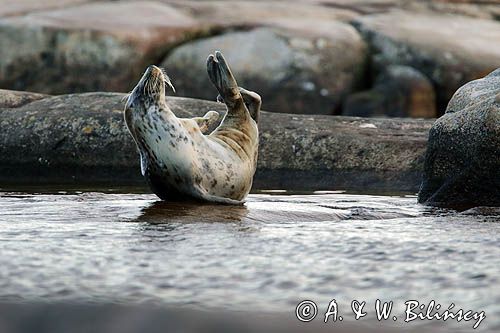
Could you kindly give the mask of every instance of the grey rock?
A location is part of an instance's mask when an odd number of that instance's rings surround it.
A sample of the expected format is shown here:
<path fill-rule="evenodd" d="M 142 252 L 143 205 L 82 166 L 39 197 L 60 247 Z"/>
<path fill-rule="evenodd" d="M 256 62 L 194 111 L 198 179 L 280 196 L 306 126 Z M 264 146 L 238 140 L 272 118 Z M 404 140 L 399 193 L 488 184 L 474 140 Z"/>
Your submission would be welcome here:
<path fill-rule="evenodd" d="M 420 1 L 409 1 L 404 3 L 403 7 L 409 10 L 416 11 L 447 14 L 456 14 L 460 15 L 492 20 L 498 20 L 500 13 L 500 7 L 497 0 L 437 0 L 422 0 Z"/>
<path fill-rule="evenodd" d="M 363 74 L 367 51 L 363 41 L 354 29 L 346 24 L 338 22 L 330 22 L 327 27 L 316 26 L 313 32 L 298 23 L 281 22 L 282 27 L 266 27 L 249 31 L 233 32 L 214 37 L 191 42 L 175 49 L 162 64 L 172 78 L 179 94 L 184 96 L 207 99 L 214 99 L 216 91 L 205 78 L 206 72 L 204 61 L 208 54 L 220 49 L 231 63 L 233 72 L 237 75 L 240 85 L 248 89 L 256 91 L 262 96 L 264 108 L 272 112 L 314 114 L 330 114 L 337 113 L 343 98 L 354 89 Z"/>
<path fill-rule="evenodd" d="M 376 15 L 369 15 L 357 18 L 354 24 L 372 47 L 374 67 L 380 71 L 387 66 L 393 64 L 410 66 L 417 69 L 431 79 L 436 88 L 438 104 L 438 111 L 442 114 L 454 92 L 465 83 L 482 77 L 500 66 L 500 22 L 454 15 L 441 15 L 430 13 L 420 13 L 397 10 L 393 10 L 388 13 Z"/>
<path fill-rule="evenodd" d="M 163 2 L 174 5 L 177 8 L 205 22 L 216 24 L 220 24 L 232 27 L 237 26 L 258 26 L 272 24 L 282 20 L 297 21 L 307 20 L 322 21 L 337 21 L 348 22 L 360 15 L 355 11 L 349 8 L 330 6 L 324 6 L 321 0 L 315 1 L 293 1 L 273 0 L 269 1 L 241 0 L 236 1 L 218 0 L 160 0 Z"/>
<path fill-rule="evenodd" d="M 368 119 L 344 117 L 296 115 L 262 112 L 260 124 L 260 146 L 258 168 L 253 189 L 327 190 L 332 189 L 407 191 L 417 192 L 421 177 L 427 134 L 432 122 L 424 120 L 396 119 Z M 0 184 L 25 184 L 62 183 L 66 184 L 99 183 L 118 185 L 144 184 L 140 171 L 138 154 L 134 144 L 125 126 L 122 112 L 124 94 L 108 93 L 88 93 L 49 97 L 29 103 L 17 108 L 0 108 L 0 174 Z M 201 116 L 210 110 L 225 112 L 225 106 L 219 103 L 185 98 L 168 97 L 168 104 L 179 117 Z"/>
<path fill-rule="evenodd" d="M 462 208 L 478 206 L 500 206 L 500 68 L 485 77 L 466 84 L 457 91 L 450 102 L 445 115 L 437 120 L 430 131 L 425 163 L 423 183 L 419 195 L 419 202 L 436 206 L 448 206 Z"/>
<path fill-rule="evenodd" d="M 368 117 L 379 116 L 424 118 L 434 118 L 437 116 L 436 111 L 436 99 L 434 89 L 431 83 L 427 77 L 415 69 L 407 66 L 391 65 L 386 68 L 377 78 L 372 89 L 357 93 L 352 94 L 347 98 L 343 108 L 343 115 Z"/>
<path fill-rule="evenodd" d="M 46 0 L 42 1 L 38 0 L 2 0 L 2 5 L 0 8 L 0 17 L 13 16 L 25 14 L 31 12 L 53 9 L 64 7 L 69 7 L 74 5 L 84 3 L 92 0 Z"/>
<path fill-rule="evenodd" d="M 21 106 L 29 103 L 36 100 L 42 99 L 48 97 L 48 95 L 20 91 L 16 91 L 6 90 L 0 89 L 0 108 L 13 108 Z"/>
<path fill-rule="evenodd" d="M 45 93 L 63 93 L 89 91 L 127 91 L 147 65 L 157 62 L 171 47 L 198 34 L 208 33 L 211 27 L 200 23 L 192 17 L 185 14 L 168 5 L 150 1 L 136 2 L 96 2 L 59 9 L 34 12 L 19 16 L 0 18 L 0 88 L 34 91 Z"/>

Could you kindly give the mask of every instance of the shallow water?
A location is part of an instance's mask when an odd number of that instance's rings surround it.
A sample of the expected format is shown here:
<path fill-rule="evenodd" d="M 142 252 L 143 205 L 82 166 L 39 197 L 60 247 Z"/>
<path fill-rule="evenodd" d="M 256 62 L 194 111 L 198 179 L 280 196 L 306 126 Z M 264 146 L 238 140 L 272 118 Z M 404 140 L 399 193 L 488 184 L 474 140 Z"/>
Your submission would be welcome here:
<path fill-rule="evenodd" d="M 309 195 L 250 195 L 245 207 L 162 203 L 152 194 L 128 194 L 89 192 L 38 194 L 34 193 L 2 192 L 0 196 L 0 301 L 25 301 L 156 302 L 162 304 L 207 308 L 293 313 L 297 304 L 304 299 L 314 300 L 323 313 L 333 297 L 337 300 L 341 312 L 353 322 L 350 303 L 354 299 L 367 302 L 366 311 L 372 313 L 375 300 L 395 301 L 395 312 L 404 313 L 404 300 L 414 299 L 424 303 L 434 300 L 447 308 L 450 302 L 465 310 L 485 311 L 486 317 L 479 328 L 494 331 L 500 329 L 500 209 L 480 208 L 462 212 L 417 206 L 415 196 L 383 196 L 336 193 Z M 415 325 L 439 325 L 470 332 L 473 322 L 450 323 L 414 321 Z"/>

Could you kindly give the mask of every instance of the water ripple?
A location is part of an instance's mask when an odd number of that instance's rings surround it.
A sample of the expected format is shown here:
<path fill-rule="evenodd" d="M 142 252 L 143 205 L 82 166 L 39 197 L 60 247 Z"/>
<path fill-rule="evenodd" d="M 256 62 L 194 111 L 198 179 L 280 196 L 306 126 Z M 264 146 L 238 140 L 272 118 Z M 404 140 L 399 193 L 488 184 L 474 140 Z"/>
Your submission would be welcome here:
<path fill-rule="evenodd" d="M 153 195 L 104 193 L 32 194 L 6 192 L 0 194 L 0 300 L 102 300 L 122 302 L 152 300 L 165 303 L 274 311 L 289 311 L 302 298 L 314 299 L 319 304 L 327 304 L 332 297 L 347 304 L 353 299 L 372 301 L 379 298 L 400 302 L 413 298 L 423 301 L 434 299 L 444 304 L 454 303 L 467 308 L 487 311 L 489 325 L 500 326 L 500 301 L 499 278 L 500 236 L 499 209 L 482 207 L 462 212 L 418 206 L 414 197 L 351 195 L 341 193 L 314 195 L 251 195 L 245 207 L 160 203 Z"/>

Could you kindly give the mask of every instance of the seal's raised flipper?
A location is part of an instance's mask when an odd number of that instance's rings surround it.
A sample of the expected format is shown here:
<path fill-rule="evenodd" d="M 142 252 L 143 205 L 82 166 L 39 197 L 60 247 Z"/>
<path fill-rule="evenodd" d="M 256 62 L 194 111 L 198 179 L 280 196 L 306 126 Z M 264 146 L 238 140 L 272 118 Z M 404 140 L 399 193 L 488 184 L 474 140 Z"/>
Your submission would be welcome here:
<path fill-rule="evenodd" d="M 227 63 L 222 54 L 216 50 L 215 55 L 210 55 L 207 60 L 207 70 L 209 78 L 216 88 L 223 99 L 230 113 L 239 103 L 243 102 L 237 83 Z"/>
<path fill-rule="evenodd" d="M 209 111 L 202 117 L 195 117 L 191 119 L 195 120 L 199 127 L 202 133 L 206 135 L 210 128 L 211 127 L 216 123 L 219 118 L 219 113 L 215 111 Z"/>
<path fill-rule="evenodd" d="M 257 122 L 258 122 L 259 114 L 262 102 L 260 95 L 252 91 L 247 90 L 241 87 L 239 87 L 239 89 L 240 93 L 249 112 L 252 118 Z M 223 97 L 219 94 L 216 99 L 218 103 L 225 103 Z"/>
<path fill-rule="evenodd" d="M 260 109 L 261 107 L 262 101 L 260 96 L 256 93 L 252 91 L 247 90 L 241 87 L 239 87 L 240 93 L 251 116 L 255 121 L 256 122 L 258 122 Z"/>

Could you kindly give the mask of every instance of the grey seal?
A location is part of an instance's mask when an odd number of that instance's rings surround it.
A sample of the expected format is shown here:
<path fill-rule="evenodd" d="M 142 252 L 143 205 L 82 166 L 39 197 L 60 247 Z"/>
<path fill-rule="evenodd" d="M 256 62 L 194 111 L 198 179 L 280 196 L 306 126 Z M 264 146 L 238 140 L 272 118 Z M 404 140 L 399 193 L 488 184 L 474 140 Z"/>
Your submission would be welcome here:
<path fill-rule="evenodd" d="M 139 150 L 142 173 L 154 193 L 164 200 L 198 200 L 226 204 L 242 204 L 250 191 L 256 167 L 258 152 L 258 128 L 257 123 L 262 100 L 258 94 L 239 87 L 226 61 L 219 51 L 207 58 L 207 69 L 209 78 L 219 93 L 218 100 L 226 104 L 227 111 L 220 125 L 211 133 L 207 133 L 210 126 L 218 120 L 220 114 L 210 110 L 204 117 L 188 118 L 178 118 L 169 108 L 165 93 L 166 85 L 173 87 L 165 71 L 155 66 L 149 66 L 127 99 L 124 112 L 126 124 Z"/>

